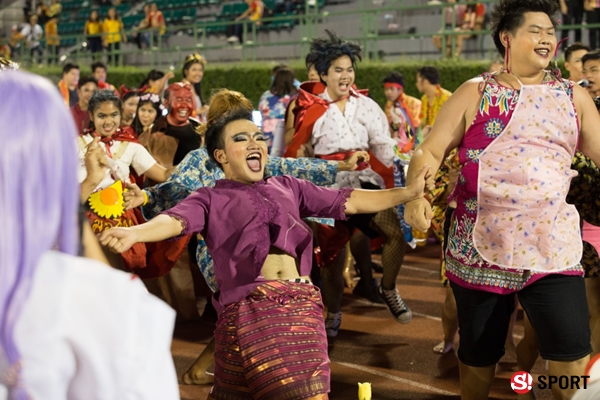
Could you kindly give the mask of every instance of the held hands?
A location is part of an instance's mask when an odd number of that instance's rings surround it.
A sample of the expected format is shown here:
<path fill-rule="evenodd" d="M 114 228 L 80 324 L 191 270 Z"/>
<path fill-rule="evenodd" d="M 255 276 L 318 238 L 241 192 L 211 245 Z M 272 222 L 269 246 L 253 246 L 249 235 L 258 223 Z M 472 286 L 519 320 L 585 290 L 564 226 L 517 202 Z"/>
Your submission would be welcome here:
<path fill-rule="evenodd" d="M 368 165 L 370 158 L 368 152 L 364 151 L 358 151 L 354 153 L 348 158 L 344 161 L 340 163 L 339 170 L 346 171 L 351 171 L 365 169 Z"/>
<path fill-rule="evenodd" d="M 108 160 L 105 152 L 99 144 L 100 137 L 95 137 L 92 142 L 88 145 L 84 160 L 87 173 L 87 180 L 95 186 L 99 185 L 106 175 L 106 170 L 109 166 Z"/>
<path fill-rule="evenodd" d="M 432 210 L 429 201 L 424 198 L 424 189 L 427 188 L 429 190 L 430 185 L 432 185 L 433 177 L 429 167 L 425 166 L 414 179 L 412 184 L 407 188 L 415 195 L 415 199 L 410 201 L 405 204 L 404 218 L 407 224 L 420 231 L 427 231 L 430 227 L 432 216 Z"/>
<path fill-rule="evenodd" d="M 402 114 L 401 110 L 397 108 L 393 108 L 390 113 L 390 115 L 392 122 L 395 126 L 398 126 L 404 123 L 404 119 L 402 118 Z"/>
<path fill-rule="evenodd" d="M 108 230 L 101 233 L 98 237 L 100 242 L 102 246 L 106 246 L 109 250 L 115 253 L 122 253 L 128 250 L 138 241 L 136 233 L 130 229 L 132 228 L 124 228 L 118 227 L 116 228 L 112 228 Z"/>
<path fill-rule="evenodd" d="M 145 197 L 144 199 L 143 191 L 135 184 L 127 184 L 127 188 L 130 190 L 126 190 L 123 194 L 124 202 L 124 206 L 126 210 L 132 209 L 140 206 L 144 203 Z"/>

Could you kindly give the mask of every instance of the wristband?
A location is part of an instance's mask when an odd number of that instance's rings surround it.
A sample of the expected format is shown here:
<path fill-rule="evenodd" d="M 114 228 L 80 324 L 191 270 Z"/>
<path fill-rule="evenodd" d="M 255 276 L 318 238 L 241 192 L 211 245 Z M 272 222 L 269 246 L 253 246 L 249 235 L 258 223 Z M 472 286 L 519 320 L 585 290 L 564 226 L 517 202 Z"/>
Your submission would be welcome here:
<path fill-rule="evenodd" d="M 148 202 L 148 196 L 147 192 L 143 191 L 142 191 L 144 198 L 144 203 L 143 201 L 142 206 L 145 206 Z"/>

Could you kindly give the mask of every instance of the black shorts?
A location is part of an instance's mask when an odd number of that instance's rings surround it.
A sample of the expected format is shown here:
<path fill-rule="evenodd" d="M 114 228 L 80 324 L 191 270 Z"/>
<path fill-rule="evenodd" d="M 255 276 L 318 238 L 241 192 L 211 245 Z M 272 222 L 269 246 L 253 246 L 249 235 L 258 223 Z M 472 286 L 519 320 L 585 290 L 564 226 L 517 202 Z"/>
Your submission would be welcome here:
<path fill-rule="evenodd" d="M 369 239 L 373 239 L 377 238 L 381 236 L 380 232 L 372 227 L 371 223 L 376 214 L 372 213 L 373 214 L 356 214 L 352 215 L 345 221 L 339 221 L 343 224 L 349 229 L 351 236 L 353 231 L 355 227 L 356 228 L 363 232 Z M 361 188 L 368 190 L 381 190 L 380 187 L 368 182 L 361 182 Z"/>
<path fill-rule="evenodd" d="M 575 361 L 591 353 L 589 319 L 589 314 L 584 281 L 582 277 L 552 274 L 527 286 L 517 293 L 520 303 L 527 314 L 537 335 L 538 346 L 542 357 L 547 360 L 560 361 Z M 510 320 L 515 304 L 515 294 L 501 295 L 484 291 L 470 289 L 451 283 L 457 305 L 460 341 L 458 357 L 464 364 L 475 367 L 483 367 L 496 364 L 504 354 L 504 348 Z"/>

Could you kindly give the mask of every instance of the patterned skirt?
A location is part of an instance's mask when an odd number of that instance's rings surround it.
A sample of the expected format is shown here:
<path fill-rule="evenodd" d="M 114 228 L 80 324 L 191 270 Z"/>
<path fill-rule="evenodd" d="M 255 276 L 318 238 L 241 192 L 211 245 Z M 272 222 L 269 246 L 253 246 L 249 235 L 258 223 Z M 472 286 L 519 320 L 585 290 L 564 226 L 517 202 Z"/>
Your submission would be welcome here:
<path fill-rule="evenodd" d="M 312 397 L 329 392 L 330 376 L 327 342 L 322 314 L 323 308 L 319 290 L 311 284 L 286 281 L 268 281 L 258 287 L 243 300 L 225 308 L 218 320 L 215 332 L 215 382 L 210 395 L 217 400 L 298 400 Z"/>

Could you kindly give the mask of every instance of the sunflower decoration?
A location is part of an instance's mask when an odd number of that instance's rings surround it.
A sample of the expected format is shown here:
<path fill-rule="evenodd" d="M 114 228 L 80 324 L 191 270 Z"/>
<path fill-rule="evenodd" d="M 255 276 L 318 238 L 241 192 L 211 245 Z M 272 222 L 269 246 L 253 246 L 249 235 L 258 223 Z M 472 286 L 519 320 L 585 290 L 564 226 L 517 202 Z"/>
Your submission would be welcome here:
<path fill-rule="evenodd" d="M 121 181 L 117 181 L 105 189 L 93 193 L 88 200 L 91 210 L 99 216 L 103 218 L 114 218 L 119 217 L 124 213 L 123 184 Z"/>

